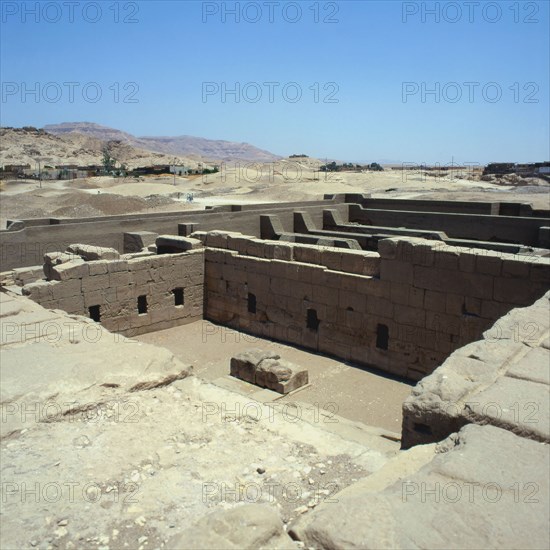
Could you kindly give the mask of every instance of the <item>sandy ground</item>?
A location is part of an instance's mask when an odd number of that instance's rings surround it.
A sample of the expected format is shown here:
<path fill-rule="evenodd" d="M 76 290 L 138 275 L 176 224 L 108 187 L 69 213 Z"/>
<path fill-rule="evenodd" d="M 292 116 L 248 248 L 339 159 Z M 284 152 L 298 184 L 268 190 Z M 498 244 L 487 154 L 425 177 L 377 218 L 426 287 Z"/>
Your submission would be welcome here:
<path fill-rule="evenodd" d="M 463 178 L 468 174 L 450 173 L 445 177 L 426 176 L 418 172 L 402 172 L 398 170 L 359 173 L 347 172 L 324 174 L 314 170 L 313 164 L 282 161 L 268 164 L 234 164 L 223 167 L 219 173 L 202 176 L 176 177 L 175 185 L 172 174 L 143 178 L 120 178 L 100 177 L 69 181 L 42 181 L 42 189 L 36 181 L 17 180 L 5 181 L 0 184 L 0 227 L 5 227 L 6 219 L 23 219 L 27 218 L 101 216 L 143 212 L 182 211 L 232 203 L 257 203 L 322 199 L 324 194 L 337 193 L 369 193 L 374 197 L 505 201 L 529 203 L 538 208 L 550 209 L 550 185 L 539 179 L 528 180 L 516 185 L 488 182 Z M 188 192 L 193 194 L 193 203 L 186 201 Z"/>
<path fill-rule="evenodd" d="M 166 348 L 182 361 L 193 357 L 195 375 L 209 381 L 214 381 L 229 374 L 230 357 L 248 349 L 256 348 L 277 353 L 286 360 L 308 368 L 310 386 L 288 397 L 282 398 L 282 402 L 307 402 L 320 413 L 336 414 L 350 420 L 400 433 L 402 418 L 401 404 L 411 391 L 412 384 L 390 378 L 378 372 L 372 372 L 332 358 L 269 340 L 242 333 L 226 327 L 215 325 L 207 321 L 200 321 L 191 324 L 134 337 L 134 339 Z M 251 385 L 251 391 L 258 389 Z"/>

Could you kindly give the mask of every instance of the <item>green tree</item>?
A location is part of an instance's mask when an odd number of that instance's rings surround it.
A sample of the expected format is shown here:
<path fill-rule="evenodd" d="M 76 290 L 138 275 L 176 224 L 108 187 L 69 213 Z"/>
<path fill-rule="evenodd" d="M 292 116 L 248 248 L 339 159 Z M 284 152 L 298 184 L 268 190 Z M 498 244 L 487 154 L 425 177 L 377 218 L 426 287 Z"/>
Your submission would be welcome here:
<path fill-rule="evenodd" d="M 107 142 L 102 149 L 102 164 L 105 172 L 107 173 L 111 172 L 114 168 L 116 163 L 116 160 L 113 155 L 113 148 L 111 143 Z"/>

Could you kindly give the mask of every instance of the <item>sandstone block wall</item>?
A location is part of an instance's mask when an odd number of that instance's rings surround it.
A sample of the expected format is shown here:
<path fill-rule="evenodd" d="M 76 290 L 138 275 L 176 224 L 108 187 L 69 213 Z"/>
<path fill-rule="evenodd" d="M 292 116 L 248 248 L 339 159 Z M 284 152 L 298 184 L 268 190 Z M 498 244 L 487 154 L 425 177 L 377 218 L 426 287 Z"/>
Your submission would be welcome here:
<path fill-rule="evenodd" d="M 213 234 L 195 234 L 206 242 L 205 271 L 206 297 L 205 314 L 208 319 L 259 335 L 295 344 L 367 365 L 417 381 L 429 374 L 455 350 L 479 338 L 495 321 L 514 307 L 530 305 L 550 287 L 550 259 L 537 257 L 528 258 L 482 250 L 458 248 L 420 239 L 387 239 L 382 241 L 378 253 L 333 249 L 260 240 L 240 235 L 217 232 Z"/>
<path fill-rule="evenodd" d="M 402 444 L 404 448 L 440 441 L 469 423 L 485 425 L 490 424 L 510 431 L 520 436 L 546 443 L 550 443 L 550 291 L 529 307 L 514 309 L 496 322 L 494 326 L 483 334 L 483 339 L 472 343 L 454 352 L 434 373 L 420 381 L 403 404 Z"/>
<path fill-rule="evenodd" d="M 315 223 L 320 224 L 322 219 L 322 209 L 328 207 L 335 208 L 345 215 L 348 207 L 343 204 L 339 205 L 331 201 L 313 201 L 309 202 L 286 203 L 273 206 L 261 204 L 244 208 L 240 211 L 234 211 L 231 205 L 205 210 L 136 214 L 91 218 L 41 219 L 37 225 L 33 220 L 24 220 L 24 228 L 12 231 L 0 230 L 0 262 L 4 270 L 40 264 L 45 253 L 62 250 L 72 243 L 77 242 L 96 246 L 111 247 L 121 251 L 136 251 L 124 248 L 124 232 L 132 233 L 145 230 L 159 234 L 178 234 L 178 226 L 182 224 L 198 226 L 198 229 L 210 231 L 221 228 L 260 236 L 260 213 L 277 213 L 286 230 L 291 230 L 292 226 L 293 212 L 295 208 L 308 211 Z"/>
<path fill-rule="evenodd" d="M 521 244 L 529 246 L 543 246 L 540 240 L 540 229 L 548 225 L 548 212 L 543 213 L 546 217 L 529 217 L 482 215 L 422 211 L 388 210 L 372 208 L 365 208 L 352 204 L 349 208 L 349 221 L 367 225 L 396 227 L 403 226 L 409 229 L 427 229 L 445 232 L 449 238 L 455 238 L 503 242 Z"/>
<path fill-rule="evenodd" d="M 128 259 L 90 261 L 74 260 L 55 267 L 59 280 L 33 282 L 23 287 L 23 293 L 48 309 L 60 309 L 69 313 L 99 318 L 102 325 L 109 330 L 119 332 L 125 335 L 133 335 L 168 328 L 201 319 L 203 314 L 204 260 L 204 249 L 177 254 L 152 255 Z"/>

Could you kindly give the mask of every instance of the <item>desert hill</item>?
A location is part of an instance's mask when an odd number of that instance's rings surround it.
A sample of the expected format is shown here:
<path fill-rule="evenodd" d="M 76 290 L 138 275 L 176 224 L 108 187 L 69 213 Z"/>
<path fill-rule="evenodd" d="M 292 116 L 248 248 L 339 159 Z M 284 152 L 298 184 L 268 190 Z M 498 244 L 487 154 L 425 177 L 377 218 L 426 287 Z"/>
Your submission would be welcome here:
<path fill-rule="evenodd" d="M 192 168 L 196 168 L 201 159 L 188 157 L 184 155 L 168 155 L 143 149 L 114 137 L 103 140 L 93 135 L 82 133 L 72 133 L 56 135 L 34 128 L 0 128 L 0 165 L 28 164 L 34 169 L 39 159 L 45 165 L 77 164 L 81 166 L 101 164 L 103 147 L 107 141 L 117 139 L 117 143 L 111 143 L 112 154 L 120 164 L 124 164 L 130 169 L 142 166 L 147 166 L 161 164 L 173 164 L 175 156 L 178 164 L 182 164 Z"/>
<path fill-rule="evenodd" d="M 269 152 L 255 147 L 246 143 L 240 143 L 221 140 L 215 140 L 185 135 L 171 137 L 167 136 L 153 136 L 137 137 L 123 131 L 93 123 L 85 122 L 66 122 L 59 124 L 53 124 L 44 126 L 45 131 L 54 135 L 67 136 L 78 134 L 91 137 L 105 141 L 110 140 L 119 140 L 134 147 L 145 150 L 174 156 L 195 157 L 201 157 L 207 160 L 215 161 L 236 159 L 259 162 L 267 162 L 276 160 L 280 157 Z"/>

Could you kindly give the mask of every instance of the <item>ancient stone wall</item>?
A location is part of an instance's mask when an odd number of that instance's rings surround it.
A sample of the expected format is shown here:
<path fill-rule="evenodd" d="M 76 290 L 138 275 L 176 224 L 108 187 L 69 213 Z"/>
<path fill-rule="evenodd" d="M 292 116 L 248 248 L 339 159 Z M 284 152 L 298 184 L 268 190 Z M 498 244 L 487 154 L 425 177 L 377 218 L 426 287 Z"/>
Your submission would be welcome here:
<path fill-rule="evenodd" d="M 378 209 L 374 208 L 363 208 L 358 205 L 350 205 L 349 214 L 349 221 L 367 225 L 396 227 L 403 226 L 410 229 L 419 229 L 441 231 L 445 232 L 449 238 L 467 239 L 522 244 L 530 246 L 543 246 L 544 233 L 541 229 L 548 226 L 549 222 L 548 216 L 542 217 L 495 216 L 491 215 L 451 213 L 447 212 L 432 212 Z"/>
<path fill-rule="evenodd" d="M 514 307 L 530 305 L 550 287 L 550 258 L 525 257 L 483 250 L 452 247 L 428 240 L 394 238 L 381 241 L 379 253 L 337 249 L 261 240 L 240 235 L 217 232 L 205 234 L 193 234 L 206 242 L 205 271 L 206 297 L 205 314 L 208 319 L 259 335 L 299 345 L 344 359 L 377 367 L 387 372 L 417 380 L 429 374 L 455 350 L 475 340 L 499 318 Z"/>
<path fill-rule="evenodd" d="M 485 425 L 490 424 L 511 431 L 517 435 L 546 443 L 550 443 L 550 392 L 550 318 L 549 313 L 550 291 L 531 306 L 512 310 L 483 333 L 483 338 L 455 351 L 436 371 L 418 383 L 409 397 L 403 404 L 402 444 L 404 448 L 440 441 L 469 423 Z"/>
<path fill-rule="evenodd" d="M 293 212 L 295 208 L 307 211 L 318 225 L 322 223 L 322 210 L 327 207 L 338 209 L 344 217 L 347 213 L 347 206 L 333 203 L 332 201 L 286 203 L 278 208 L 267 205 L 254 205 L 255 210 L 233 211 L 231 205 L 211 209 L 179 212 L 146 213 L 120 216 L 106 216 L 98 218 L 56 219 L 43 219 L 43 225 L 36 225 L 33 221 L 23 220 L 23 227 L 9 231 L 0 229 L 0 262 L 2 270 L 6 270 L 40 264 L 45 253 L 66 249 L 69 244 L 76 242 L 97 246 L 114 248 L 120 252 L 124 252 L 124 233 L 147 230 L 159 234 L 178 234 L 178 225 L 183 224 L 193 225 L 197 229 L 212 231 L 220 228 L 260 236 L 260 213 L 278 213 L 286 230 L 292 230 Z"/>
<path fill-rule="evenodd" d="M 128 335 L 134 335 L 168 328 L 201 319 L 203 312 L 204 248 L 177 254 L 151 255 L 129 259 L 87 261 L 77 260 L 56 266 L 57 280 L 34 282 L 23 286 L 23 293 L 46 308 L 51 309 L 60 309 L 69 313 L 87 316 L 99 321 L 106 329 Z"/>

